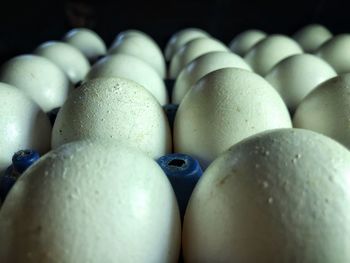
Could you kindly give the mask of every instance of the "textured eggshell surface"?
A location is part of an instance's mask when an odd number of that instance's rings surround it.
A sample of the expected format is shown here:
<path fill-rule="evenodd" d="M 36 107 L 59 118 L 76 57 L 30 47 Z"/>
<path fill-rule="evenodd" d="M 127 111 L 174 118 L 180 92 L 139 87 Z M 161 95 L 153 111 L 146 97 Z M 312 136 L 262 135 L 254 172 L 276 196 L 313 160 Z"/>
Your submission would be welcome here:
<path fill-rule="evenodd" d="M 49 60 L 42 57 L 31 55 L 22 55 L 13 58 L 5 63 L 0 70 L 0 81 L 10 84 L 22 90 L 29 96 L 46 112 L 61 106 L 65 101 L 71 89 L 71 85 L 67 77 L 62 70 Z"/>
<path fill-rule="evenodd" d="M 200 29 L 196 28 L 187 28 L 182 30 L 181 30 L 174 34 L 170 39 L 166 46 L 165 51 L 165 57 L 167 61 L 170 61 L 172 58 L 180 48 L 188 42 L 194 39 L 199 38 L 206 37 L 210 37 L 208 33 Z"/>
<path fill-rule="evenodd" d="M 325 61 L 311 54 L 300 54 L 291 56 L 279 62 L 265 78 L 279 93 L 284 100 L 287 106 L 291 111 L 295 111 L 296 107 L 302 100 L 308 94 L 321 83 L 337 75 L 333 68 Z"/>
<path fill-rule="evenodd" d="M 241 56 L 243 56 L 257 43 L 263 39 L 266 38 L 267 34 L 261 30 L 251 29 L 252 30 L 247 30 L 239 34 L 230 42 L 229 46 L 232 52 L 233 52 Z"/>
<path fill-rule="evenodd" d="M 212 38 L 205 37 L 196 39 L 190 41 L 179 50 L 177 52 L 173 57 L 170 63 L 169 76 L 171 79 L 175 79 L 184 67 L 189 63 L 198 57 L 206 53 L 214 51 L 229 51 L 228 47 L 227 47 L 222 43 L 218 40 Z"/>
<path fill-rule="evenodd" d="M 158 158 L 170 152 L 171 148 L 171 137 L 170 130 L 166 116 L 161 106 L 150 92 L 138 84 L 130 80 L 115 78 L 101 78 L 88 81 L 72 92 L 70 96 L 59 112 L 52 133 L 52 147 L 55 148 L 65 143 L 86 138 L 118 140 L 135 147 L 141 150 L 153 158 Z"/>
<path fill-rule="evenodd" d="M 332 34 L 328 29 L 321 25 L 317 24 L 312 24 L 302 28 L 293 35 L 293 39 L 294 39 L 298 42 L 305 52 L 311 53 L 315 51 L 325 42 L 331 38 L 332 38 Z"/>
<path fill-rule="evenodd" d="M 34 52 L 35 54 L 46 58 L 50 60 L 54 63 L 64 71 L 71 81 L 72 83 L 76 83 L 84 79 L 86 75 L 90 69 L 90 65 L 88 60 L 81 51 L 73 46 L 63 42 L 53 41 L 49 41 L 40 45 Z"/>
<path fill-rule="evenodd" d="M 252 71 L 250 66 L 239 56 L 233 53 L 224 51 L 213 52 L 207 53 L 197 58 L 187 65 L 181 72 L 177 78 L 174 87 L 172 95 L 172 99 L 174 104 L 179 104 L 185 95 L 191 87 L 194 84 L 201 78 L 207 74 L 218 69 L 229 67 L 233 67 L 238 68 L 245 69 L 249 71 Z"/>
<path fill-rule="evenodd" d="M 85 28 L 76 28 L 71 30 L 64 36 L 63 41 L 75 47 L 81 51 L 85 55 L 89 61 L 95 61 L 97 58 L 106 54 L 106 46 L 104 42 L 99 35 L 95 32 L 89 29 Z"/>
<path fill-rule="evenodd" d="M 50 148 L 51 126 L 48 118 L 38 105 L 27 96 L 19 89 L 4 83 L 0 83 L 0 147 L 1 151 L 0 158 L 0 173 L 4 170 L 11 164 L 11 160 L 14 153 L 20 150 L 27 149 L 33 149 L 38 151 L 42 154 L 47 152 Z"/>
<path fill-rule="evenodd" d="M 316 133 L 304 130 L 282 129 L 253 136 L 231 148 L 212 163 L 196 186 L 189 202 L 184 219 L 183 243 L 185 262 L 215 262 L 306 263 L 312 262 L 323 263 L 337 262 L 342 263 L 350 262 L 350 189 L 350 153 L 347 149 L 331 139 Z"/>
<path fill-rule="evenodd" d="M 121 145 L 114 146 L 100 142 L 93 143 L 86 141 L 67 144 L 47 154 L 24 173 L 10 192 L 0 212 L 0 262 L 46 263 L 53 262 L 75 263 L 80 262 L 98 263 L 105 262 L 177 262 L 180 244 L 180 218 L 175 196 L 170 184 L 162 170 L 155 161 L 140 153 Z"/>
<path fill-rule="evenodd" d="M 350 55 L 349 51 L 350 47 L 350 34 L 342 34 L 334 37 L 327 41 L 316 51 L 316 55 L 327 61 L 337 72 L 339 74 L 347 73 L 350 72 Z"/>
<path fill-rule="evenodd" d="M 165 60 L 163 56 L 162 52 L 158 45 L 154 41 L 154 40 L 147 36 L 143 36 L 142 34 L 137 34 L 131 33 L 117 37 L 117 40 L 113 43 L 108 52 L 110 54 L 115 54 L 119 53 L 131 55 L 135 56 L 144 61 L 154 68 L 162 79 L 166 77 L 166 67 Z"/>
<path fill-rule="evenodd" d="M 338 141 L 350 149 L 350 75 L 349 73 L 331 79 L 321 84 L 313 91 L 300 103 L 294 116 L 293 123 L 295 127 L 297 127 L 312 130 L 326 135 Z"/>
<path fill-rule="evenodd" d="M 142 86 L 152 93 L 161 105 L 164 105 L 168 103 L 168 96 L 164 82 L 158 74 L 152 67 L 142 60 L 136 57 L 130 55 L 122 54 L 114 54 L 116 55 L 111 55 L 104 58 L 95 63 L 88 74 L 86 79 L 91 79 L 101 77 L 119 77 L 129 79 L 134 81 Z"/>
<path fill-rule="evenodd" d="M 292 126 L 288 111 L 282 99 L 272 86 L 260 76 L 256 74 L 242 69 L 226 68 L 215 71 L 208 74 L 195 84 L 187 94 L 180 105 L 175 118 L 174 129 L 174 142 L 175 152 L 186 153 L 199 160 L 203 168 L 207 167 L 218 155 L 233 145 L 245 138 L 260 132 L 267 130 L 279 128 L 288 128 Z"/>
<path fill-rule="evenodd" d="M 270 35 L 256 44 L 253 48 L 251 48 L 244 58 L 253 69 L 257 73 L 264 76 L 279 62 L 285 58 L 292 55 L 303 53 L 302 49 L 297 42 L 290 38 L 286 36 L 282 35 Z"/>

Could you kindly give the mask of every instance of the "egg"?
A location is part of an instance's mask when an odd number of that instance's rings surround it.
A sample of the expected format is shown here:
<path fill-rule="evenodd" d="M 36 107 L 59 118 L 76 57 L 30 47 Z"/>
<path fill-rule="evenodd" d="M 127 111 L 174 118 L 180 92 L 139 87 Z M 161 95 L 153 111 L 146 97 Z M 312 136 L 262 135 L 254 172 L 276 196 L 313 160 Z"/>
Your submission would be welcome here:
<path fill-rule="evenodd" d="M 345 75 L 338 76 L 322 83 L 315 89 L 301 102 L 296 111 L 293 119 L 293 123 L 295 127 L 312 130 L 328 136 L 338 141 L 350 149 L 350 100 L 350 74 L 343 74 Z"/>
<path fill-rule="evenodd" d="M 55 148 L 68 142 L 89 138 L 98 139 L 103 139 L 120 140 L 127 144 L 134 146 L 153 158 L 158 158 L 171 151 L 171 136 L 168 122 L 165 114 L 161 106 L 150 92 L 138 84 L 130 80 L 118 78 L 101 78 L 88 81 L 72 92 L 70 96 L 59 112 L 53 128 L 52 137 L 52 147 Z"/>
<path fill-rule="evenodd" d="M 114 146 L 109 143 L 83 141 L 67 144 L 58 148 L 43 157 L 26 171 L 11 190 L 0 212 L 0 262 L 9 262 L 44 263 L 49 262 L 89 262 L 93 263 L 104 262 L 177 262 L 180 244 L 180 222 L 179 213 L 174 193 L 168 180 L 156 162 L 139 152 L 120 144 Z"/>
<path fill-rule="evenodd" d="M 308 94 L 319 84 L 337 75 L 333 68 L 325 61 L 311 54 L 297 54 L 299 55 L 294 55 L 287 58 L 278 63 L 265 77 L 268 82 L 277 90 L 284 100 L 288 108 L 293 112 L 294 112 L 297 106 L 307 94 Z"/>
<path fill-rule="evenodd" d="M 304 27 L 299 30 L 293 35 L 293 39 L 294 39 L 298 42 L 305 52 L 312 53 L 316 51 L 321 45 L 331 38 L 332 38 L 332 33 L 325 27 L 319 24 L 311 24 Z"/>
<path fill-rule="evenodd" d="M 87 28 L 74 28 L 68 32 L 63 38 L 63 41 L 73 46 L 81 51 L 89 61 L 95 61 L 101 56 L 106 55 L 106 46 L 104 42 L 100 36 L 95 32 Z"/>
<path fill-rule="evenodd" d="M 90 69 L 90 65 L 87 59 L 81 51 L 71 45 L 62 42 L 56 41 L 49 41 L 40 45 L 34 52 L 34 54 L 47 58 L 61 68 L 62 71 L 65 72 L 68 77 L 72 83 L 76 83 L 84 79 L 86 75 Z"/>
<path fill-rule="evenodd" d="M 180 73 L 175 82 L 174 88 L 172 92 L 172 99 L 174 104 L 179 104 L 185 95 L 191 87 L 194 84 L 201 78 L 207 74 L 218 69 L 229 67 L 233 67 L 245 69 L 251 71 L 251 67 L 239 56 L 233 53 L 224 51 L 213 52 L 207 53 L 195 59 L 186 66 Z"/>
<path fill-rule="evenodd" d="M 0 174 L 10 165 L 13 154 L 18 151 L 24 149 L 34 149 L 43 154 L 47 152 L 50 148 L 51 126 L 48 118 L 45 113 L 41 110 L 39 106 L 21 91 L 13 86 L 4 83 L 0 83 L 0 146 L 1 150 L 0 159 Z"/>
<path fill-rule="evenodd" d="M 327 61 L 337 72 L 339 74 L 350 72 L 350 55 L 348 52 L 350 48 L 350 34 L 341 34 L 334 37 L 327 41 L 316 51 L 316 55 Z"/>
<path fill-rule="evenodd" d="M 282 35 L 270 35 L 256 44 L 253 48 L 251 48 L 244 58 L 253 69 L 257 73 L 264 76 L 279 62 L 285 58 L 292 55 L 304 53 L 297 42 L 290 38 L 286 36 Z"/>
<path fill-rule="evenodd" d="M 310 131 L 294 129 L 282 129 L 263 133 L 251 137 L 236 145 L 216 159 L 203 175 L 196 186 L 190 200 L 186 211 L 182 236 L 185 262 L 314 262 L 323 263 L 336 262 L 343 263 L 350 262 L 349 244 L 350 240 L 350 182 L 349 178 L 350 168 L 350 152 L 332 139 Z"/>
<path fill-rule="evenodd" d="M 152 93 L 161 105 L 168 104 L 168 96 L 167 91 L 165 85 L 163 81 L 155 70 L 145 62 L 138 58 L 130 55 L 122 54 L 114 54 L 106 57 L 98 61 L 91 69 L 86 78 L 86 80 L 101 77 L 119 77 L 129 79 L 134 81 L 142 86 Z"/>
<path fill-rule="evenodd" d="M 214 51 L 229 51 L 229 49 L 222 43 L 218 40 L 211 38 L 206 37 L 202 38 L 195 39 L 190 41 L 179 50 L 177 52 L 173 57 L 170 63 L 169 74 L 170 79 L 176 79 L 178 75 L 185 66 L 192 61 L 198 57 L 204 54 Z"/>
<path fill-rule="evenodd" d="M 229 46 L 231 51 L 241 56 L 243 56 L 257 43 L 263 39 L 266 38 L 267 34 L 261 30 L 251 29 L 252 30 L 247 30 L 241 33 L 234 37 L 234 39 L 230 42 Z"/>
<path fill-rule="evenodd" d="M 46 112 L 47 112 L 62 105 L 66 99 L 72 87 L 66 75 L 56 65 L 46 58 L 33 55 L 22 55 L 13 58 L 3 64 L 0 70 L 0 81 L 10 84 L 22 90 L 29 96 Z"/>
<path fill-rule="evenodd" d="M 172 58 L 181 47 L 190 41 L 197 38 L 207 37 L 211 36 L 206 32 L 200 29 L 196 28 L 187 28 L 179 31 L 172 36 L 166 45 L 165 52 L 165 57 L 167 61 L 170 61 Z"/>
<path fill-rule="evenodd" d="M 282 99 L 277 92 L 270 84 L 257 74 L 245 70 L 234 68 L 225 68 L 209 73 L 195 84 L 186 95 L 180 105 L 175 118 L 174 129 L 174 144 L 175 152 L 179 152 L 187 154 L 198 160 L 204 169 L 221 153 L 233 145 L 245 138 L 260 132 L 267 130 L 279 128 L 288 128 L 292 126 L 288 111 Z"/>
<path fill-rule="evenodd" d="M 113 43 L 108 52 L 110 54 L 114 54 L 119 53 L 131 55 L 139 58 L 147 63 L 151 66 L 157 71 L 161 78 L 166 78 L 166 66 L 164 57 L 161 50 L 154 40 L 149 37 L 143 33 L 139 33 L 132 31 L 128 34 L 126 33 L 117 37 L 116 41 Z"/>

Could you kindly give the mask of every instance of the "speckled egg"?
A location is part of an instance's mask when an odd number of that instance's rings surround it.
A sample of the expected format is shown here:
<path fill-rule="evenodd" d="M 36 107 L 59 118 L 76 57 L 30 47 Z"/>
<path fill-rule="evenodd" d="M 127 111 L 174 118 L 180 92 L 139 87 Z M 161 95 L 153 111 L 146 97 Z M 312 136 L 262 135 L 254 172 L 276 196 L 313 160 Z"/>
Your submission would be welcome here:
<path fill-rule="evenodd" d="M 22 90 L 28 95 L 46 112 L 61 106 L 65 101 L 71 89 L 71 85 L 67 77 L 60 68 L 55 65 L 55 64 L 46 58 L 32 55 L 22 55 L 13 58 L 5 63 L 0 70 L 0 81 L 10 84 Z"/>
<path fill-rule="evenodd" d="M 288 111 L 282 99 L 277 92 L 270 84 L 257 74 L 245 70 L 234 68 L 228 68 L 215 71 L 208 74 L 195 84 L 186 95 L 180 105 L 176 115 L 174 126 L 174 144 L 175 152 L 187 153 L 199 161 L 203 168 L 207 167 L 218 155 L 233 145 L 245 138 L 257 133 L 267 130 L 279 128 L 288 128 L 292 126 Z"/>
<path fill-rule="evenodd" d="M 216 159 L 203 175 L 193 192 L 186 211 L 182 236 L 185 262 L 267 262 L 271 263 L 308 262 L 328 263 L 333 262 L 345 263 L 350 261 L 349 243 L 350 239 L 350 179 L 350 152 L 332 139 L 310 131 L 295 129 L 282 129 L 259 134 L 249 138 L 236 145 Z"/>
<path fill-rule="evenodd" d="M 251 29 L 252 30 L 247 30 L 243 32 L 242 32 L 233 38 L 229 45 L 231 51 L 241 56 L 243 56 L 256 44 L 263 39 L 266 38 L 267 34 L 261 30 Z"/>
<path fill-rule="evenodd" d="M 180 218 L 175 196 L 168 179 L 156 162 L 139 152 L 119 144 L 115 146 L 109 143 L 82 141 L 67 144 L 47 154 L 25 172 L 11 190 L 0 212 L 0 262 L 17 262 L 36 263 L 59 262 L 73 263 L 82 262 L 96 263 L 105 262 L 173 262 L 177 262 L 180 245 Z"/>

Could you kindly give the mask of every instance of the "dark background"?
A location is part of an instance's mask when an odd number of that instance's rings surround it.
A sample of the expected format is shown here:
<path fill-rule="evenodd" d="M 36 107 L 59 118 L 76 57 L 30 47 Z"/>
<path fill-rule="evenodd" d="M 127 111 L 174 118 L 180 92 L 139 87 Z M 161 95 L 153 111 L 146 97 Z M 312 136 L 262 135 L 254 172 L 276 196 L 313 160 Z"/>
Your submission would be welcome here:
<path fill-rule="evenodd" d="M 48 1 L 41 0 L 35 1 L 7 1 L 1 0 L 2 4 L 0 11 L 0 63 L 16 55 L 30 52 L 41 43 L 48 40 L 58 40 L 70 29 L 74 27 L 88 27 L 96 31 L 109 45 L 118 32 L 132 28 L 144 31 L 152 36 L 163 49 L 171 34 L 184 27 L 199 27 L 207 31 L 215 37 L 227 43 L 238 33 L 249 28 L 261 29 L 269 33 L 278 33 L 291 34 L 301 27 L 309 23 L 317 22 L 326 26 L 334 33 L 350 32 L 350 5 L 345 1 L 312 0 L 308 1 L 240 1 L 218 0 L 209 1 L 189 0 L 166 0 L 161 2 L 151 1 L 86 1 L 82 0 Z"/>

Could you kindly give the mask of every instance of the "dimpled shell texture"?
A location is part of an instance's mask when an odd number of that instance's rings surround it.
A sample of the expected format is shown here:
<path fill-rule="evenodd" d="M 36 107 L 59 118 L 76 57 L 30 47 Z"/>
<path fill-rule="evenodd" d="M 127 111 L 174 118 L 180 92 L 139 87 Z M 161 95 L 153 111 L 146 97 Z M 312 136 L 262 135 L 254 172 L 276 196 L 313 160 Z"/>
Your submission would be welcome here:
<path fill-rule="evenodd" d="M 244 58 L 253 69 L 257 73 L 264 76 L 279 62 L 285 58 L 292 55 L 297 54 L 303 53 L 301 48 L 296 41 L 286 36 L 282 35 L 270 35 L 258 43 L 246 54 Z"/>
<path fill-rule="evenodd" d="M 208 168 L 195 188 L 186 211 L 184 222 L 183 239 L 184 256 L 186 262 L 288 263 L 328 263 L 332 262 L 343 263 L 350 263 L 350 152 L 332 139 L 313 132 L 304 130 L 282 129 L 253 136 L 237 145 L 222 155 Z"/>
<path fill-rule="evenodd" d="M 321 83 L 337 75 L 333 68 L 325 61 L 311 54 L 297 54 L 289 57 L 279 62 L 265 78 L 280 94 L 284 100 L 288 108 L 294 111 L 303 98 Z"/>
<path fill-rule="evenodd" d="M 66 75 L 56 65 L 46 58 L 30 55 L 22 55 L 13 58 L 5 63 L 0 70 L 0 81 L 10 84 L 22 90 L 28 95 L 46 112 L 61 106 L 65 101 L 71 88 L 71 85 Z"/>
<path fill-rule="evenodd" d="M 180 243 L 180 220 L 175 195 L 167 178 L 157 163 L 141 153 L 120 145 L 115 147 L 107 143 L 82 141 L 67 144 L 49 153 L 28 169 L 18 181 L 8 196 L 0 212 L 0 261 L 22 263 L 70 263 L 85 262 L 90 263 L 111 262 L 177 262 Z"/>
<path fill-rule="evenodd" d="M 175 152 L 179 152 L 188 154 L 197 159 L 204 169 L 211 162 L 221 153 L 239 141 L 254 134 L 267 130 L 279 128 L 287 128 L 291 127 L 291 122 L 289 114 L 285 105 L 282 99 L 270 84 L 257 74 L 245 70 L 230 68 L 218 70 L 210 73 L 197 82 L 187 94 L 180 105 L 175 118 L 174 129 L 174 142 Z"/>
<path fill-rule="evenodd" d="M 88 60 L 93 61 L 97 59 L 98 57 L 106 54 L 106 46 L 104 42 L 98 34 L 91 30 L 86 28 L 76 28 L 71 30 L 64 36 L 63 41 L 77 48 L 86 56 Z"/>
<path fill-rule="evenodd" d="M 311 53 L 315 51 L 325 42 L 331 38 L 332 38 L 332 34 L 328 29 L 321 25 L 317 24 L 312 24 L 305 27 L 304 27 L 298 31 L 293 35 L 293 39 L 294 39 L 298 42 L 305 52 Z"/>
<path fill-rule="evenodd" d="M 122 54 L 114 54 L 116 55 L 111 55 L 104 58 L 95 63 L 88 74 L 86 79 L 91 79 L 99 77 L 119 77 L 129 79 L 134 81 L 142 86 L 152 93 L 161 105 L 164 105 L 168 103 L 168 96 L 165 85 L 163 81 L 155 70 L 149 65 L 145 62 L 138 58 L 130 55 Z"/>
<path fill-rule="evenodd" d="M 47 152 L 50 148 L 51 126 L 48 118 L 45 113 L 41 110 L 37 104 L 28 97 L 20 90 L 12 86 L 0 82 L 0 147 L 1 151 L 0 158 L 0 173 L 4 170 L 11 164 L 11 160 L 14 153 L 20 150 L 27 149 L 34 149 L 38 151 L 42 154 Z"/>
<path fill-rule="evenodd" d="M 241 56 L 243 56 L 256 44 L 263 39 L 268 35 L 264 32 L 260 30 L 256 30 L 252 29 L 253 30 L 247 30 L 239 34 L 230 42 L 229 46 L 231 51 Z"/>
<path fill-rule="evenodd" d="M 213 52 L 207 53 L 197 58 L 187 65 L 181 72 L 176 80 L 173 91 L 172 96 L 173 103 L 179 104 L 190 88 L 194 84 L 201 78 L 207 74 L 218 69 L 229 67 L 234 67 L 249 70 L 247 71 L 252 71 L 249 65 L 239 56 L 233 53 L 224 51 L 219 51 L 217 52 Z"/>
<path fill-rule="evenodd" d="M 211 38 L 203 37 L 205 38 L 200 38 L 192 40 L 185 45 L 175 54 L 170 63 L 169 76 L 171 79 L 175 79 L 184 67 L 189 63 L 198 57 L 206 53 L 214 51 L 230 51 L 225 45 L 218 40 Z"/>
<path fill-rule="evenodd" d="M 136 147 L 144 152 L 153 158 L 157 158 L 170 152 L 171 148 L 171 138 L 170 129 L 163 109 L 153 96 L 146 89 L 134 82 L 129 80 L 117 78 L 111 78 L 109 79 L 101 78 L 88 81 L 73 92 L 59 112 L 53 129 L 52 138 L 52 147 L 55 148 L 60 145 L 68 142 L 88 138 L 109 138 L 113 140 L 119 140 Z"/>
<path fill-rule="evenodd" d="M 331 79 L 321 84 L 304 99 L 298 107 L 293 120 L 294 127 L 297 127 L 312 130 L 326 135 L 338 141 L 350 149 L 350 75 L 349 73 Z"/>
<path fill-rule="evenodd" d="M 342 34 L 336 36 L 332 38 L 326 42 L 317 50 L 316 55 L 327 61 L 337 72 L 339 74 L 350 72 L 350 53 L 348 52 L 350 48 L 350 34 Z"/>
<path fill-rule="evenodd" d="M 53 41 L 49 41 L 40 45 L 33 53 L 46 58 L 50 60 L 54 63 L 64 71 L 72 83 L 76 83 L 84 79 L 86 75 L 90 69 L 90 65 L 87 59 L 81 51 L 73 46 L 63 42 Z"/>

